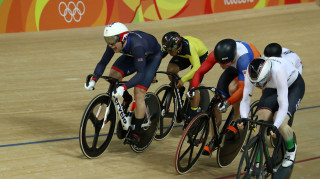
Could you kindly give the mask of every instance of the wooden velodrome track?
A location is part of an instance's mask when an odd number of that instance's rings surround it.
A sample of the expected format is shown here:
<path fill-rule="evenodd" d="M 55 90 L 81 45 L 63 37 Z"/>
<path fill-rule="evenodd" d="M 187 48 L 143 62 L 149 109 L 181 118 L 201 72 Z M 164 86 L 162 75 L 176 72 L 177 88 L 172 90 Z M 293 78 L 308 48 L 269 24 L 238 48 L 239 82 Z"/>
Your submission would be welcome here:
<path fill-rule="evenodd" d="M 239 156 L 233 164 L 225 168 L 219 168 L 216 163 L 216 157 L 209 158 L 202 156 L 190 172 L 184 175 L 177 175 L 174 168 L 174 157 L 178 142 L 182 132 L 181 127 L 175 128 L 165 140 L 153 142 L 149 148 L 143 153 L 137 154 L 115 136 L 109 148 L 100 158 L 91 160 L 84 157 L 79 146 L 78 135 L 81 118 L 85 107 L 94 96 L 106 90 L 106 83 L 101 82 L 96 85 L 96 90 L 90 92 L 85 90 L 83 86 L 87 74 L 92 73 L 103 53 L 106 45 L 102 37 L 104 27 L 98 27 L 23 33 L 0 34 L 0 69 L 1 73 L 0 114 L 0 178 L 142 178 L 233 178 L 238 166 Z M 320 117 L 319 76 L 320 26 L 320 8 L 314 3 L 305 3 L 292 5 L 246 10 L 185 18 L 132 24 L 127 24 L 130 30 L 142 30 L 155 35 L 160 41 L 164 33 L 173 30 L 177 31 L 182 35 L 191 35 L 202 39 L 207 46 L 209 51 L 212 51 L 216 43 L 223 38 L 232 38 L 253 43 L 261 52 L 269 42 L 277 42 L 299 54 L 303 62 L 304 68 L 303 74 L 306 84 L 306 93 L 295 116 L 294 127 L 298 140 L 298 150 L 294 172 L 291 178 L 318 178 L 320 173 L 318 167 L 320 163 L 320 136 L 318 132 L 320 124 L 316 116 Z M 204 79 L 203 84 L 215 86 L 222 71 L 217 64 Z M 158 78 L 160 82 L 151 86 L 149 91 L 153 91 L 162 84 L 167 83 L 167 77 L 159 74 Z M 159 70 L 165 70 L 170 57 L 166 57 L 162 62 Z M 109 74 L 111 63 L 104 74 Z M 258 96 L 259 91 L 255 90 Z"/>

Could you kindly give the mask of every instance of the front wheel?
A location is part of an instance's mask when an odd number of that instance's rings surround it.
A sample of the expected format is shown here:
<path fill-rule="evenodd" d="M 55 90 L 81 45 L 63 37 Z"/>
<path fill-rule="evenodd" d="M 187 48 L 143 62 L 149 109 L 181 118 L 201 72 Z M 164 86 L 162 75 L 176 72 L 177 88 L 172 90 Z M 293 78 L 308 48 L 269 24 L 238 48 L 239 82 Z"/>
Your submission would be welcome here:
<path fill-rule="evenodd" d="M 159 87 L 155 92 L 155 93 L 158 97 L 159 98 L 161 111 L 160 118 L 157 129 L 157 133 L 155 137 L 156 140 L 161 140 L 165 138 L 171 131 L 173 128 L 175 121 L 177 117 L 177 111 L 178 107 L 177 104 L 178 104 L 177 100 L 172 93 L 172 90 L 170 85 L 166 84 Z"/>
<path fill-rule="evenodd" d="M 88 158 L 96 158 L 100 156 L 108 147 L 113 136 L 115 125 L 116 119 L 116 115 L 115 108 L 113 104 L 109 95 L 105 94 L 99 94 L 91 100 L 86 109 L 83 115 L 82 120 L 80 125 L 79 136 L 80 147 L 84 155 Z M 107 107 L 110 107 L 108 113 L 106 114 Z M 104 124 L 104 118 L 108 118 L 105 120 Z"/>
<path fill-rule="evenodd" d="M 145 119 L 144 124 L 149 124 L 146 126 L 141 128 L 140 134 L 141 138 L 140 142 L 137 144 L 131 144 L 130 146 L 132 150 L 138 153 L 142 152 L 150 145 L 154 138 L 156 134 L 158 124 L 160 116 L 160 106 L 159 101 L 157 97 L 154 93 L 148 92 L 145 97 L 145 102 L 147 110 L 146 114 L 147 116 Z"/>
<path fill-rule="evenodd" d="M 245 148 L 242 154 L 239 165 L 236 178 L 238 179 L 242 178 L 245 179 L 249 179 L 252 177 L 256 178 L 260 178 L 260 177 L 264 178 L 266 177 L 262 171 L 264 167 L 264 166 L 260 164 L 263 163 L 263 154 L 258 155 L 259 151 L 261 151 L 262 147 L 259 143 L 259 136 L 256 136 L 251 139 L 250 139 Z M 256 157 L 261 156 L 258 158 Z"/>
<path fill-rule="evenodd" d="M 205 113 L 200 113 L 190 122 L 184 131 L 181 138 L 177 148 L 175 159 L 175 168 L 178 174 L 183 174 L 187 172 L 192 168 L 199 158 L 206 143 L 208 137 L 209 131 L 209 118 L 207 114 Z"/>

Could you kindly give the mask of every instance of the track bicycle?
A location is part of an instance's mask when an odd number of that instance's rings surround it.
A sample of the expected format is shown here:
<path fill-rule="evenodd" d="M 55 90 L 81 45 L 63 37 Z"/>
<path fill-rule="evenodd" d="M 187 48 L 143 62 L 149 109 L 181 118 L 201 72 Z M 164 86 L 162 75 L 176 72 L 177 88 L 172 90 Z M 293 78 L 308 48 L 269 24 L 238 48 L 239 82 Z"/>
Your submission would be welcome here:
<path fill-rule="evenodd" d="M 193 118 L 184 131 L 177 148 L 175 158 L 175 168 L 178 174 L 183 174 L 189 171 L 195 164 L 199 158 L 207 141 L 210 128 L 210 118 L 213 124 L 214 130 L 214 135 L 209 143 L 212 148 L 212 151 L 217 150 L 217 155 L 216 159 L 219 167 L 225 167 L 232 163 L 240 151 L 248 130 L 248 125 L 245 125 L 244 129 L 237 136 L 240 138 L 233 138 L 226 139 L 227 128 L 230 124 L 233 118 L 234 109 L 232 108 L 223 126 L 220 131 L 214 112 L 214 108 L 219 104 L 219 102 L 223 103 L 223 98 L 220 92 L 216 88 L 212 87 L 206 87 L 202 86 L 202 87 L 193 88 L 192 90 L 203 89 L 207 89 L 214 93 L 208 108 L 206 111 L 199 114 L 194 118 Z"/>
<path fill-rule="evenodd" d="M 134 128 L 132 123 L 133 109 L 134 104 L 127 116 L 126 115 L 119 99 L 112 94 L 118 86 L 124 84 L 125 82 L 118 81 L 117 79 L 107 76 L 99 77 L 110 83 L 109 87 L 106 93 L 101 93 L 93 98 L 85 109 L 80 125 L 79 136 L 80 147 L 84 155 L 88 158 L 97 158 L 107 149 L 113 136 L 116 125 L 116 114 L 117 112 L 120 119 L 117 126 L 117 135 L 120 139 L 124 139 L 124 144 L 129 144 L 132 150 L 136 152 L 143 152 L 152 142 L 156 133 L 159 117 L 160 107 L 158 97 L 153 93 L 147 92 L 145 98 L 146 107 L 147 107 L 146 117 L 141 127 L 141 140 L 136 144 L 130 143 L 127 137 Z M 91 74 L 87 76 L 86 83 L 88 83 L 93 75 Z"/>
<path fill-rule="evenodd" d="M 158 97 L 160 101 L 161 114 L 159 123 L 157 133 L 155 137 L 156 140 L 161 140 L 165 138 L 169 134 L 173 128 L 176 120 L 179 123 L 184 122 L 184 126 L 186 126 L 188 116 L 190 109 L 190 102 L 189 98 L 182 99 L 183 91 L 180 91 L 181 89 L 175 87 L 175 86 L 181 78 L 176 74 L 170 72 L 160 71 L 156 72 L 159 73 L 165 74 L 171 77 L 171 81 L 169 84 L 165 84 L 159 87 L 155 92 Z M 209 94 L 208 90 L 200 90 L 200 96 L 199 111 L 206 110 L 209 105 Z"/>
<path fill-rule="evenodd" d="M 281 166 L 284 155 L 286 151 L 285 142 L 278 130 L 276 133 L 277 136 L 274 141 L 275 147 L 268 147 L 266 143 L 266 139 L 265 134 L 268 128 L 273 126 L 273 123 L 260 120 L 242 119 L 260 126 L 260 128 L 257 135 L 250 139 L 244 150 L 242 155 L 240 161 L 237 173 L 237 178 L 245 178 L 245 179 L 253 177 L 258 178 L 266 178 L 270 176 L 273 178 L 290 178 L 291 173 L 294 165 L 285 168 Z M 296 144 L 296 138 L 294 133 L 294 141 Z"/>

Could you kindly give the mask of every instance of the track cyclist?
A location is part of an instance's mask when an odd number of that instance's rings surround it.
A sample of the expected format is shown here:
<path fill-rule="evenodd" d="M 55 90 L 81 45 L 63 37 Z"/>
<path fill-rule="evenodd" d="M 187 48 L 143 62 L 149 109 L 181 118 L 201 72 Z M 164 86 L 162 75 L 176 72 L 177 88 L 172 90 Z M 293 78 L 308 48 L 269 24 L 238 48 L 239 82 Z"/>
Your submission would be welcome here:
<path fill-rule="evenodd" d="M 299 56 L 294 52 L 289 49 L 281 47 L 281 45 L 277 43 L 271 43 L 267 45 L 264 50 L 264 56 L 269 57 L 273 57 L 271 56 L 278 57 L 283 57 L 281 58 L 289 61 L 296 67 L 301 75 L 302 75 L 302 73 L 303 67 L 302 62 Z"/>
<path fill-rule="evenodd" d="M 134 119 L 135 128 L 129 136 L 129 142 L 136 143 L 140 142 L 140 133 L 141 125 L 145 117 L 146 107 L 144 98 L 147 91 L 160 64 L 162 55 L 161 46 L 153 35 L 140 31 L 129 31 L 125 25 L 119 22 L 114 22 L 106 26 L 104 30 L 104 38 L 107 44 L 106 49 L 100 61 L 96 66 L 93 77 L 87 87 L 86 83 L 84 87 L 88 90 L 93 90 L 96 83 L 115 53 L 123 53 L 115 62 L 111 68 L 109 76 L 118 79 L 120 82 L 126 76 L 136 73 L 132 78 L 123 85 L 118 87 L 113 95 L 118 97 L 123 95 L 124 101 L 123 106 L 127 109 L 132 99 L 131 95 L 128 93 L 127 89 L 134 87 L 134 97 L 136 104 Z"/>
<path fill-rule="evenodd" d="M 208 53 L 207 48 L 202 41 L 197 38 L 190 36 L 180 36 L 176 31 L 172 31 L 165 34 L 162 39 L 163 54 L 163 58 L 170 54 L 172 57 L 167 67 L 167 71 L 176 74 L 181 71 L 187 68 L 191 65 L 191 70 L 187 74 L 182 77 L 176 85 L 177 88 L 181 88 L 180 89 L 181 98 L 185 89 L 184 83 L 192 79 L 195 73 L 199 68 L 203 62 L 207 59 Z M 200 100 L 200 94 L 198 90 L 194 98 L 190 100 L 191 108 L 188 121 L 189 120 L 196 116 L 198 112 L 198 108 Z M 189 123 L 187 121 L 186 125 Z M 180 122 L 182 121 L 177 121 Z"/>
<path fill-rule="evenodd" d="M 292 128 L 288 124 L 288 120 L 293 117 L 305 93 L 305 84 L 303 79 L 297 68 L 288 60 L 285 60 L 280 57 L 261 57 L 255 59 L 249 64 L 245 81 L 245 85 L 243 94 L 243 98 L 240 107 L 241 118 L 247 118 L 250 110 L 250 102 L 254 87 L 262 89 L 262 95 L 260 99 L 257 114 L 259 119 L 267 121 L 271 121 L 273 117 L 274 125 L 270 133 L 274 138 L 275 136 L 276 127 L 284 139 L 286 144 L 286 152 L 282 163 L 282 167 L 290 167 L 294 162 L 297 150 L 297 146 L 294 142 L 293 132 Z M 243 127 L 241 122 L 237 127 L 242 128 Z"/>
<path fill-rule="evenodd" d="M 202 77 L 218 62 L 220 66 L 224 71 L 220 77 L 217 85 L 217 89 L 221 92 L 225 99 L 224 103 L 220 104 L 216 107 L 214 112 L 219 126 L 222 120 L 222 114 L 220 113 L 225 113 L 230 105 L 233 105 L 234 110 L 234 114 L 233 121 L 229 127 L 230 131 L 228 132 L 231 139 L 236 135 L 237 131 L 237 126 L 235 122 L 240 116 L 239 108 L 240 102 L 242 98 L 244 85 L 244 75 L 248 65 L 253 59 L 260 56 L 259 51 L 250 43 L 240 41 L 236 41 L 232 39 L 224 39 L 217 43 L 214 49 L 209 55 L 207 59 L 201 66 L 195 74 L 191 83 L 190 87 L 194 88 L 198 86 Z M 204 148 L 203 155 L 211 155 L 213 148 L 213 144 L 209 142 Z M 188 97 L 192 97 L 196 94 L 188 92 Z M 211 124 L 211 130 L 211 135 L 213 135 L 213 127 Z"/>

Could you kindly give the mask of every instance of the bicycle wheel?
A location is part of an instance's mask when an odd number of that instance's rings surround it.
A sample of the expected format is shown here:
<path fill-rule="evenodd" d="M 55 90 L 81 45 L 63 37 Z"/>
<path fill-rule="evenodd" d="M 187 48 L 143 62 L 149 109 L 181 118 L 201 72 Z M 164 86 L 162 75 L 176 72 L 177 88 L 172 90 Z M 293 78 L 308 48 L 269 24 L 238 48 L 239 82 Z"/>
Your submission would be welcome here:
<path fill-rule="evenodd" d="M 257 166 L 257 159 L 259 151 L 261 151 L 263 146 L 259 144 L 260 136 L 256 136 L 249 140 L 249 141 L 244 150 L 240 160 L 236 178 L 239 179 L 239 178 L 248 179 L 252 177 L 259 178 L 261 174 L 262 179 L 267 177 L 264 173 L 264 165 L 260 165 L 263 161 L 263 156 L 262 151 L 260 154 L 259 161 L 259 166 Z"/>
<path fill-rule="evenodd" d="M 154 93 L 148 92 L 147 93 L 145 97 L 145 101 L 147 109 L 147 119 L 142 123 L 148 123 L 149 121 L 149 125 L 146 127 L 142 127 L 140 132 L 141 138 L 139 143 L 137 144 L 131 144 L 130 146 L 132 150 L 138 153 L 142 152 L 150 145 L 154 138 L 156 134 L 158 123 L 160 119 L 160 105 L 159 101 L 157 97 Z"/>
<path fill-rule="evenodd" d="M 252 120 L 257 120 L 258 118 L 256 114 L 258 105 L 259 105 L 259 100 L 254 101 L 250 106 L 250 109 L 248 118 Z M 257 128 L 255 124 L 249 123 L 249 127 L 247 136 L 244 142 L 244 144 L 241 149 L 242 152 L 249 141 L 253 136 L 252 134 L 256 131 L 256 127 Z"/>
<path fill-rule="evenodd" d="M 192 168 L 199 158 L 206 143 L 208 137 L 209 131 L 209 118 L 207 114 L 205 113 L 200 113 L 190 122 L 184 131 L 177 148 L 175 159 L 175 168 L 178 174 L 183 174 L 187 172 Z"/>
<path fill-rule="evenodd" d="M 245 125 L 243 130 L 239 131 L 239 137 L 237 138 L 231 139 L 227 139 L 227 138 L 224 131 L 220 132 L 223 134 L 221 135 L 224 135 L 221 143 L 218 147 L 217 154 L 217 163 L 219 167 L 226 167 L 232 163 L 240 152 L 248 133 L 248 125 Z M 235 109 L 232 109 L 229 114 L 228 119 L 233 118 L 234 110 Z"/>
<path fill-rule="evenodd" d="M 88 158 L 96 158 L 100 156 L 108 147 L 113 136 L 116 120 L 116 115 L 115 108 L 112 102 L 110 102 L 110 97 L 106 94 L 99 94 L 91 100 L 86 109 L 83 115 L 82 120 L 80 125 L 79 136 L 80 147 L 84 155 Z M 110 113 L 106 114 L 106 109 L 109 103 L 110 104 L 109 112 Z M 106 123 L 102 129 L 104 118 L 107 117 Z"/>
<path fill-rule="evenodd" d="M 171 131 L 173 128 L 175 121 L 177 117 L 177 108 L 178 110 L 177 102 L 177 98 L 174 98 L 174 96 L 171 92 L 171 88 L 170 85 L 166 84 L 159 87 L 155 92 L 155 93 L 158 97 L 160 101 L 160 105 L 161 111 L 160 119 L 158 124 L 157 131 L 155 138 L 157 140 L 161 140 L 165 138 Z"/>

